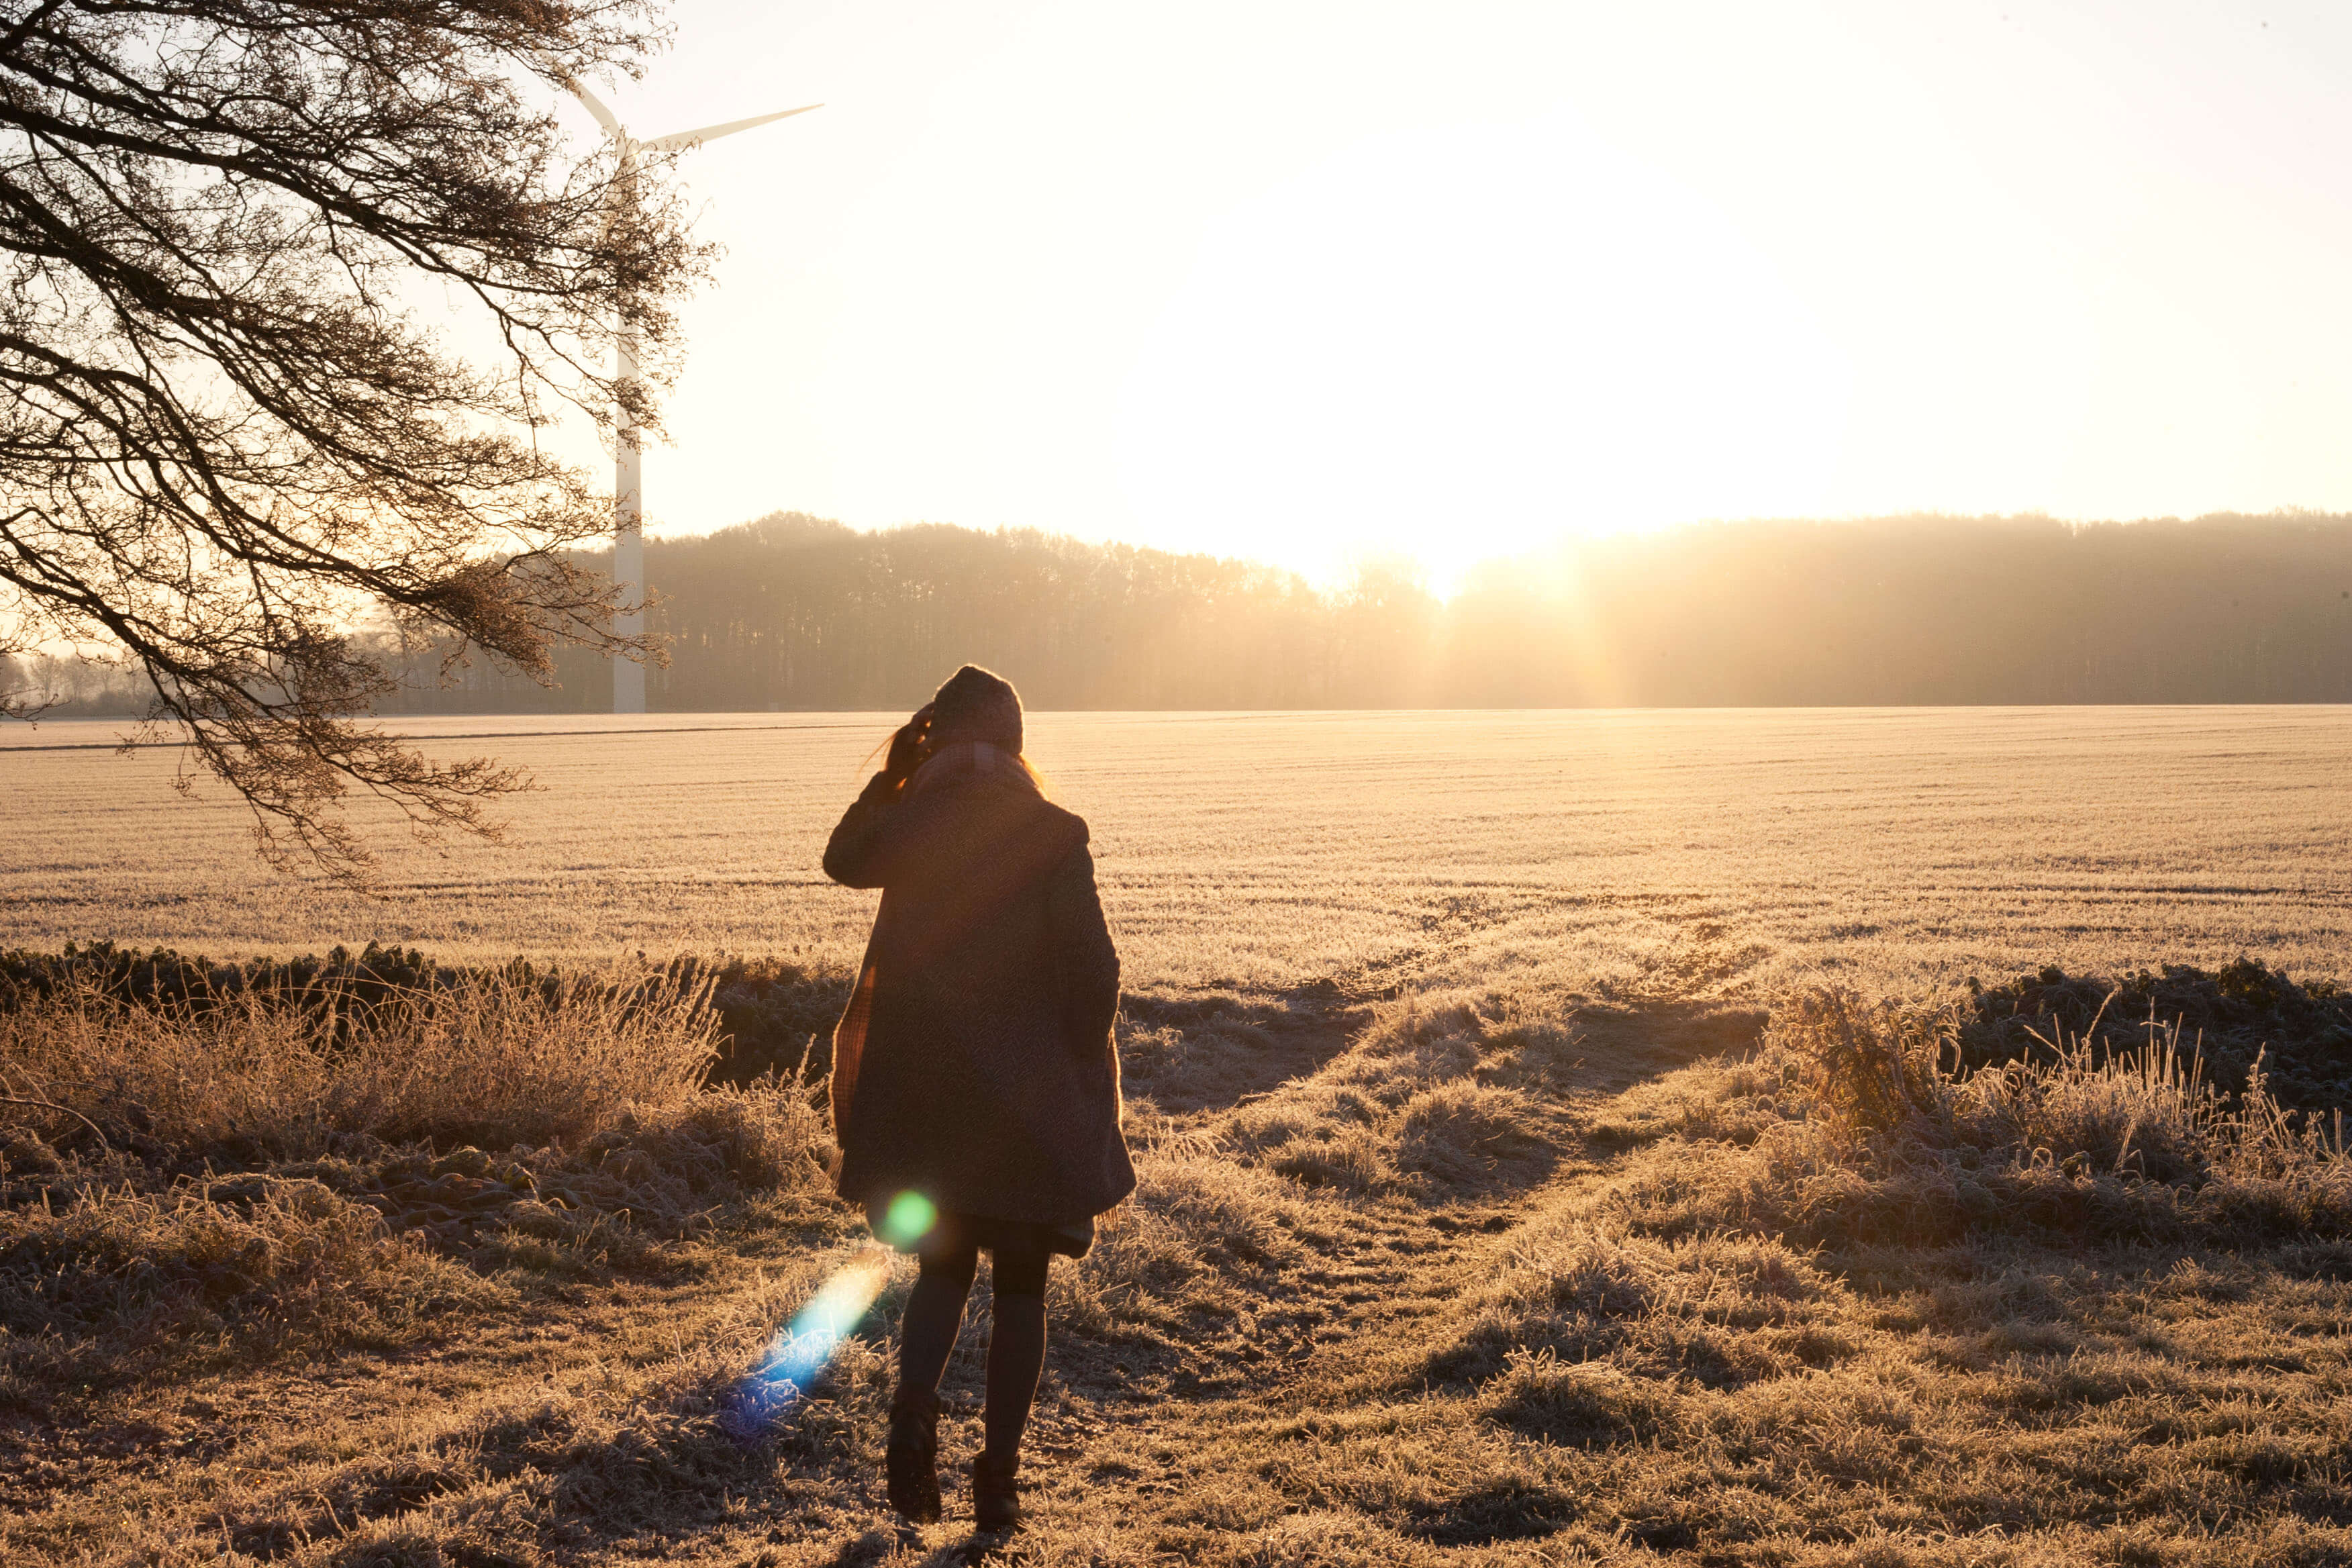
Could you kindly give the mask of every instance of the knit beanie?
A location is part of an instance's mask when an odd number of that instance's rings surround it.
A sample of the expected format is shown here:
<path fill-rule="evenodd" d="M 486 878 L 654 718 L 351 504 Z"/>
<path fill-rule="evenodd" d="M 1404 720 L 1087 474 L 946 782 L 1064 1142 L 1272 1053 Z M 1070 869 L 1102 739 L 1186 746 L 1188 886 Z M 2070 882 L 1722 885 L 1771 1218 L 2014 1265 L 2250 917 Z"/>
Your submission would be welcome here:
<path fill-rule="evenodd" d="M 1023 743 L 1023 710 L 1018 694 L 1008 681 L 977 666 L 965 665 L 940 687 L 935 694 L 929 735 L 932 744 L 941 746 L 964 742 L 987 742 L 1019 753 Z"/>

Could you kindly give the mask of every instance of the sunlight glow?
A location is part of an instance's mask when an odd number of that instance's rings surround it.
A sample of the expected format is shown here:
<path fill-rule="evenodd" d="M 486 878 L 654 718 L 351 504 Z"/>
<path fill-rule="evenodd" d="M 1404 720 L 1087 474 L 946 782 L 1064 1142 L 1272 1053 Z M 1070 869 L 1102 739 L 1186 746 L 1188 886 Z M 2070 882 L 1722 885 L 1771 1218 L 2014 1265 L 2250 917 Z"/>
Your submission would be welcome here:
<path fill-rule="evenodd" d="M 1128 382 L 1119 437 L 1123 482 L 1142 536 L 1161 544 L 1250 556 L 1284 539 L 1283 558 L 1327 578 L 1366 552 L 1410 552 L 1445 587 L 1475 561 L 1591 531 L 1730 513 L 1819 511 L 1827 500 L 1845 422 L 1848 371 L 1840 354 L 1770 263 L 1706 202 L 1559 115 L 1534 125 L 1431 132 L 1361 143 L 1217 223 Z"/>
<path fill-rule="evenodd" d="M 2337 281 L 2352 237 L 2350 9 L 2061 0 L 1958 8 L 1828 0 L 1597 8 L 1519 0 L 1447 8 L 1330 0 L 1154 7 L 1024 0 L 893 8 L 677 0 L 677 46 L 609 100 L 630 124 L 688 125 L 788 101 L 825 101 L 782 138 L 734 137 L 697 152 L 685 175 L 702 236 L 723 248 L 710 289 L 684 308 L 688 354 L 646 477 L 650 531 L 702 532 L 788 508 L 870 527 L 931 520 L 1243 554 L 1333 578 L 1366 554 L 1409 552 L 1442 592 L 1475 561 L 1577 537 L 1708 518 L 2042 510 L 2079 519 L 2352 505 L 2338 434 L 2352 418 L 2352 296 Z M 572 429 L 560 437 L 595 468 L 594 441 Z"/>

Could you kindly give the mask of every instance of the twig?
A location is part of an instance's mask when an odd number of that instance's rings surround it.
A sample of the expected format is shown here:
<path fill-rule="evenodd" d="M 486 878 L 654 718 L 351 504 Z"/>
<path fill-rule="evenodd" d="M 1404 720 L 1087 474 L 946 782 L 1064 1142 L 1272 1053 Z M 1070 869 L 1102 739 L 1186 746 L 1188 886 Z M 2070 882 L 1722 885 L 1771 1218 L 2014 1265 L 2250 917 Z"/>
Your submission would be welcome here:
<path fill-rule="evenodd" d="M 0 1094 L 0 1103 L 21 1105 L 44 1109 L 71 1117 L 79 1121 L 98 1139 L 102 1149 L 112 1153 L 112 1146 L 97 1124 L 86 1116 L 71 1108 L 42 1100 Z"/>

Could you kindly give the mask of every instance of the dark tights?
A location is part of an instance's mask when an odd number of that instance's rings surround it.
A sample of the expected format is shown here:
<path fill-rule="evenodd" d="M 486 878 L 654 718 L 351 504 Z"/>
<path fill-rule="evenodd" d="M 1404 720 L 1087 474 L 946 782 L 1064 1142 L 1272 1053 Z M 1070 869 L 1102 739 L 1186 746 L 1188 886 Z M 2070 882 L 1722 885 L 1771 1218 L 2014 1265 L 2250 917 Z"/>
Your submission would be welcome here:
<path fill-rule="evenodd" d="M 1000 1245 L 992 1248 L 992 1327 L 987 1352 L 984 1415 L 985 1452 L 992 1461 L 1009 1467 L 1015 1458 L 1043 1367 L 1046 1339 L 1044 1292 L 1049 1255 L 1042 1245 Z M 947 1239 L 919 1253 L 919 1272 L 902 1319 L 901 1385 L 936 1390 L 951 1353 L 977 1267 L 978 1247 L 968 1240 Z"/>

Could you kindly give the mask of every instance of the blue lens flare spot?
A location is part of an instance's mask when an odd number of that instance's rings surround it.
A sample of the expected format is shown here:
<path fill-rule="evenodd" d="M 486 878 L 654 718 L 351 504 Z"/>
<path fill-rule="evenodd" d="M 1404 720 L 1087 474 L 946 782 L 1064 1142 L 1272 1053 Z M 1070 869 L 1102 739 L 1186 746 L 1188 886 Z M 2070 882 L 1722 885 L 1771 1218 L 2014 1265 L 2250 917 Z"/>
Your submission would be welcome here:
<path fill-rule="evenodd" d="M 878 1233 L 881 1238 L 894 1247 L 903 1248 L 910 1246 L 930 1232 L 937 1223 L 937 1209 L 932 1202 L 918 1192 L 905 1191 L 891 1200 Z"/>
<path fill-rule="evenodd" d="M 891 1247 L 909 1249 L 939 1224 L 936 1204 L 919 1192 L 905 1190 L 892 1198 L 876 1232 L 884 1246 L 870 1243 L 827 1279 L 785 1325 L 779 1329 L 760 1362 L 739 1380 L 722 1414 L 722 1424 L 743 1442 L 756 1442 L 800 1403 L 887 1282 L 893 1265 Z"/>
<path fill-rule="evenodd" d="M 799 1403 L 843 1342 L 880 1293 L 892 1270 L 889 1252 L 870 1244 L 834 1274 L 777 1332 L 759 1363 L 740 1379 L 722 1415 L 723 1424 L 744 1440 L 753 1440 Z"/>

